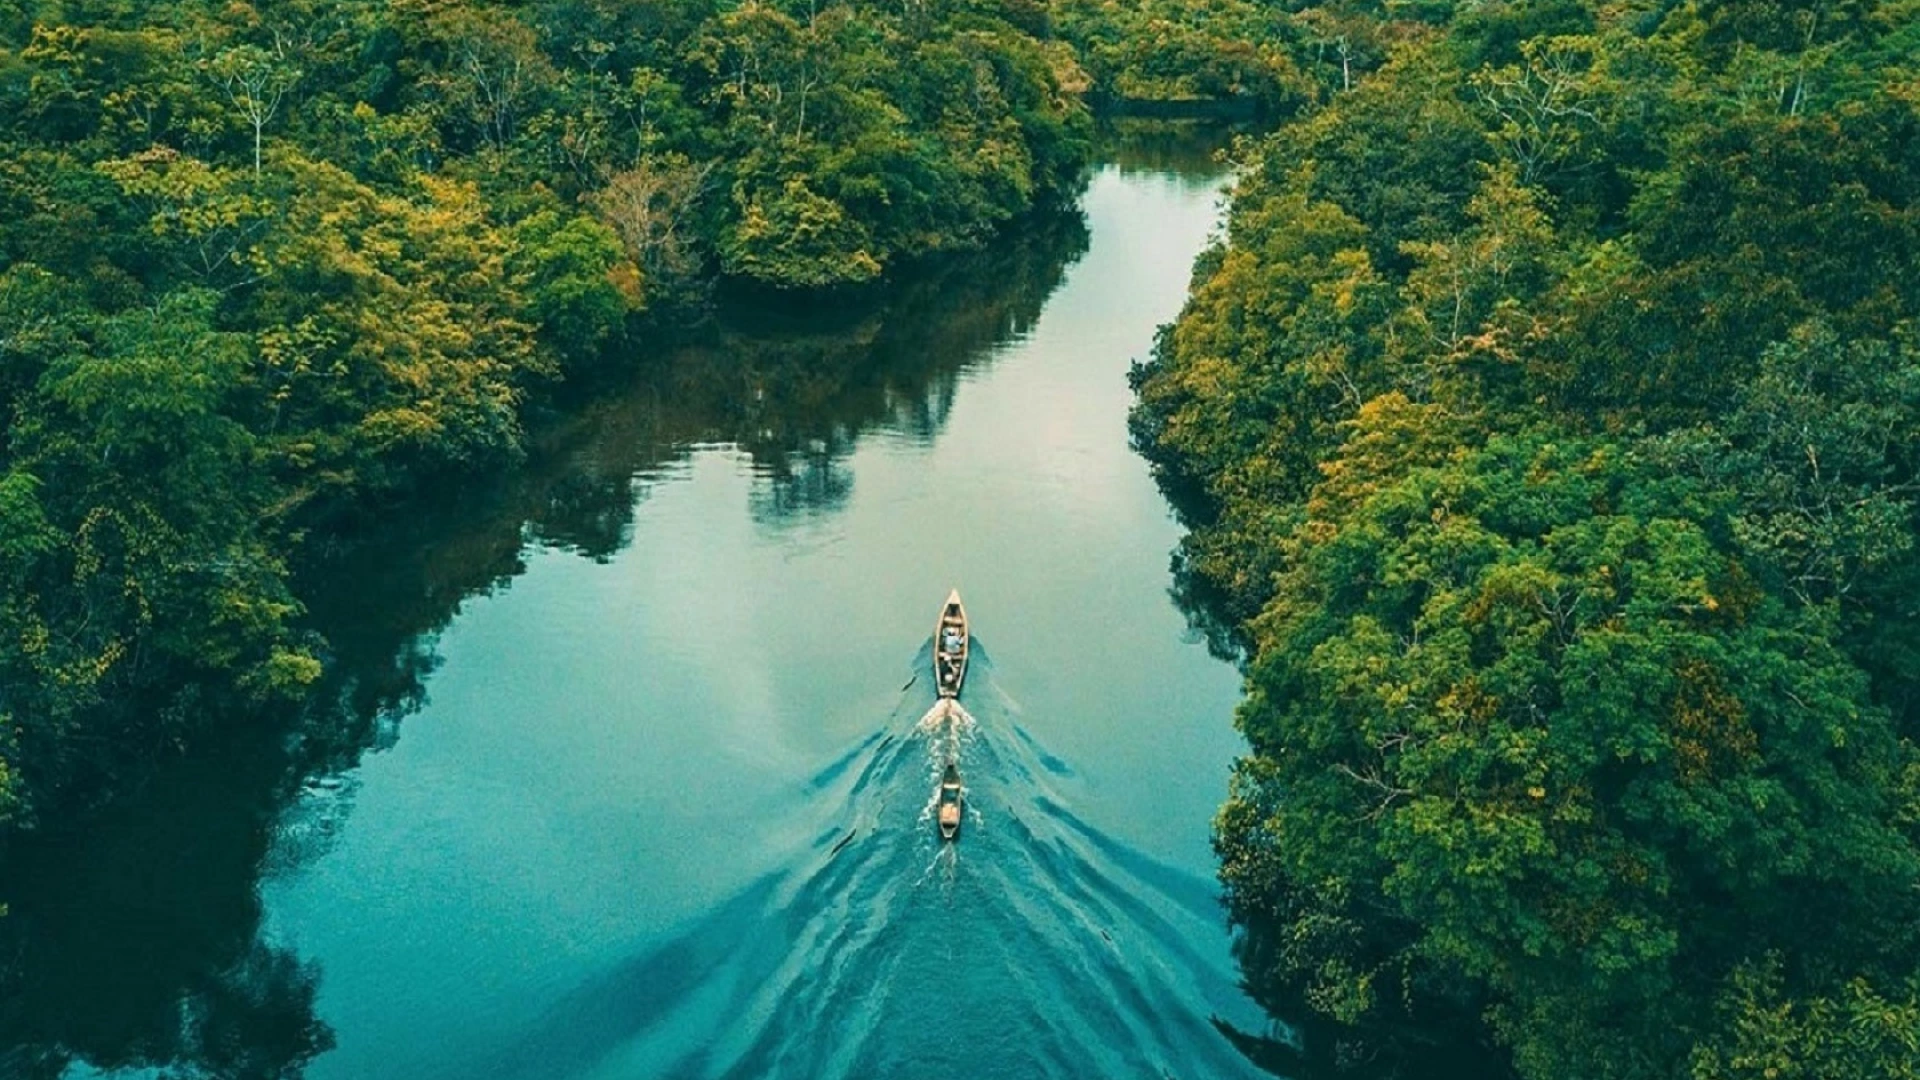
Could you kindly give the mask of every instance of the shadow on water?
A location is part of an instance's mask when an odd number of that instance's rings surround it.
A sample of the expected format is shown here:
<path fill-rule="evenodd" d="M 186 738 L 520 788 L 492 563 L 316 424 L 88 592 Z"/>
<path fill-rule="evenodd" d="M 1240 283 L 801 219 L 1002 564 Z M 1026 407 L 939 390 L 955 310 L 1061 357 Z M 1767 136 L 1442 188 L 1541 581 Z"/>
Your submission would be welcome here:
<path fill-rule="evenodd" d="M 102 1070 L 166 1066 L 185 1076 L 271 1078 L 296 1076 L 308 1061 L 332 1046 L 332 1035 L 314 1015 L 317 973 L 312 965 L 261 939 L 261 905 L 254 885 L 272 840 L 273 817 L 291 794 L 257 768 L 269 747 L 235 745 L 160 775 L 138 799 L 113 808 L 82 833 L 18 852 L 5 879 L 10 912 L 0 923 L 0 1074 L 22 1080 L 59 1077 L 76 1058 Z"/>
<path fill-rule="evenodd" d="M 1253 136 L 1263 129 L 1254 124 L 1224 124 L 1217 120 L 1177 120 L 1137 117 L 1109 117 L 1102 121 L 1098 130 L 1102 157 L 1124 171 L 1188 177 L 1213 177 L 1218 167 L 1216 157 L 1230 147 L 1235 136 Z"/>
<path fill-rule="evenodd" d="M 1004 1074 L 1040 1077 L 1131 1076 L 1250 1077 L 1258 1072 L 1213 1019 L 1239 1001 L 1227 957 L 1210 955 L 1221 918 L 1213 884 L 1158 863 L 1078 818 L 1051 785 L 1057 773 L 997 686 L 983 654 L 968 682 L 969 712 L 926 711 L 932 695 L 923 682 L 908 687 L 877 731 L 817 773 L 793 812 L 810 838 L 790 860 L 665 939 L 638 943 L 630 956 L 588 977 L 526 1026 L 467 1064 L 473 1074 L 508 1078 L 652 1076 L 686 1078 L 938 1076 L 997 1059 Z M 932 819 L 940 772 L 949 759 L 963 770 L 967 814 L 957 843 L 940 841 Z"/>
<path fill-rule="evenodd" d="M 237 717 L 225 738 L 159 770 L 143 790 L 74 829 L 22 838 L 0 867 L 0 1076 L 29 1079 L 125 1070 L 238 1080 L 295 1077 L 334 1040 L 314 1011 L 317 970 L 262 938 L 259 884 L 263 871 L 322 853 L 350 810 L 354 768 L 366 752 L 393 745 L 404 717 L 420 708 L 437 661 L 436 638 L 469 598 L 499 589 L 523 572 L 530 544 L 604 561 L 630 543 L 636 507 L 701 445 L 736 445 L 754 461 L 753 513 L 769 527 L 840 506 L 851 482 L 842 465 L 861 434 L 884 427 L 909 440 L 930 441 L 945 422 L 959 379 L 1027 330 L 1088 239 L 1083 219 L 1064 214 L 1030 219 L 1017 236 L 985 253 L 932 266 L 871 299 L 838 312 L 721 323 L 712 340 L 649 363 L 630 389 L 602 398 L 545 431 L 529 466 L 507 481 L 474 486 L 410 509 L 376 536 L 303 572 L 311 623 L 330 649 L 324 685 L 298 713 Z M 750 892 L 713 916 L 726 919 L 765 900 Z"/>

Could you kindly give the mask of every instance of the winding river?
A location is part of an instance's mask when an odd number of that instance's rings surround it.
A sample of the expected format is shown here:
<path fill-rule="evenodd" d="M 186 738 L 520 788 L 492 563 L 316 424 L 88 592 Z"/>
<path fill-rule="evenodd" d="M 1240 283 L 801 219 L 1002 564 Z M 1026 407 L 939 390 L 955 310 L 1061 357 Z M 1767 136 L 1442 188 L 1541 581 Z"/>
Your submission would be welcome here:
<path fill-rule="evenodd" d="M 1225 1032 L 1266 1028 L 1236 984 L 1207 835 L 1239 742 L 1229 723 L 1239 679 L 1194 638 L 1167 590 L 1177 526 L 1126 436 L 1127 369 L 1181 305 L 1191 262 L 1217 224 L 1222 173 L 1203 155 L 1134 146 L 1095 173 L 1078 215 L 1037 219 L 996 251 L 929 271 L 859 311 L 735 325 L 556 427 L 533 465 L 496 491 L 453 493 L 335 571 L 314 614 L 338 650 L 324 703 L 174 770 L 85 832 L 20 853 L 6 926 L 12 989 L 0 1009 L 1 1072 L 50 1077 L 573 1078 L 682 1077 L 1232 1077 L 1257 1075 Z M 929 726 L 928 636 L 940 601 L 957 585 L 969 604 L 978 649 L 959 727 Z M 968 784 L 968 817 L 957 845 L 937 841 L 928 806 L 951 740 Z"/>

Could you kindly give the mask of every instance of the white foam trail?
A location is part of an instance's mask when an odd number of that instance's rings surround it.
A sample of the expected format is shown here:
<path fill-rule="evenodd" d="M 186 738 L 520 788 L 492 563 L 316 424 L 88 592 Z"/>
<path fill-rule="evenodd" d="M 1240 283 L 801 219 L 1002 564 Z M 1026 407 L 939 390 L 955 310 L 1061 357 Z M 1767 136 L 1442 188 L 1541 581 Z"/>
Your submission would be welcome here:
<path fill-rule="evenodd" d="M 942 843 L 937 846 L 914 884 L 915 888 L 923 887 L 931 881 L 937 881 L 944 885 L 950 885 L 953 880 L 955 868 L 957 864 L 957 845 Z"/>
<path fill-rule="evenodd" d="M 931 734 L 937 731 L 947 718 L 950 710 L 957 704 L 952 699 L 940 698 L 917 723 L 916 730 L 924 734 Z"/>
<path fill-rule="evenodd" d="M 960 764 L 962 751 L 976 739 L 978 734 L 978 723 L 958 702 L 951 699 L 944 699 L 933 707 L 918 725 L 918 731 L 927 741 L 929 771 L 937 779 L 947 763 Z"/>
<path fill-rule="evenodd" d="M 916 729 L 924 734 L 935 734 L 941 732 L 943 727 L 954 726 L 970 734 L 977 726 L 977 722 L 957 700 L 952 698 L 940 698 L 918 721 Z"/>
<path fill-rule="evenodd" d="M 960 761 L 961 750 L 977 736 L 978 726 L 974 718 L 954 699 L 942 698 L 917 723 L 915 731 L 927 739 L 930 766 L 937 777 L 948 761 Z"/>

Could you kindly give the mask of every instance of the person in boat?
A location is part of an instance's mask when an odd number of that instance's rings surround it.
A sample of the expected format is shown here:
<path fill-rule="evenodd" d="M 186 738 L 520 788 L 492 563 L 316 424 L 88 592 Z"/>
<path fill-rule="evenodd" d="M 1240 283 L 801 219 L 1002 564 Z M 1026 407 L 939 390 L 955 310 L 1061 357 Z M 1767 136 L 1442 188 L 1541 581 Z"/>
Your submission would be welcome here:
<path fill-rule="evenodd" d="M 962 644 L 961 636 L 957 627 L 950 624 L 944 628 L 943 637 L 943 651 L 952 654 L 959 652 Z"/>

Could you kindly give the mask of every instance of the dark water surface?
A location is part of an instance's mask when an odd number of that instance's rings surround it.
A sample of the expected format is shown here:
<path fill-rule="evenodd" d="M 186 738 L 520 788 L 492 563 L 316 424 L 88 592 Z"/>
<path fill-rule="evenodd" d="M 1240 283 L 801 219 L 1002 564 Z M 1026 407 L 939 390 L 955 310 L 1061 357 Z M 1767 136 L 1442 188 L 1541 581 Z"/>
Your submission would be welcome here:
<path fill-rule="evenodd" d="M 1168 594 L 1168 555 L 1179 531 L 1126 438 L 1127 368 L 1182 303 L 1190 262 L 1216 223 L 1221 174 L 1211 165 L 1167 154 L 1098 172 L 1077 217 L 1037 221 L 1001 250 L 925 275 L 863 312 L 741 328 L 569 423 L 541 464 L 510 484 L 411 520 L 327 587 L 315 615 L 339 650 L 326 708 L 171 772 L 96 827 L 22 853 L 8 896 L 0 1071 L 39 1076 L 154 1075 L 361 1077 L 1234 1077 L 1254 1074 L 1214 1022 L 1260 1031 L 1260 1013 L 1237 990 L 1206 837 L 1238 740 L 1229 723 L 1238 677 L 1193 640 Z M 950 586 L 963 590 L 978 636 L 963 725 L 928 729 L 927 636 Z M 928 811 L 941 758 L 956 747 L 971 807 L 958 845 L 939 844 Z"/>

